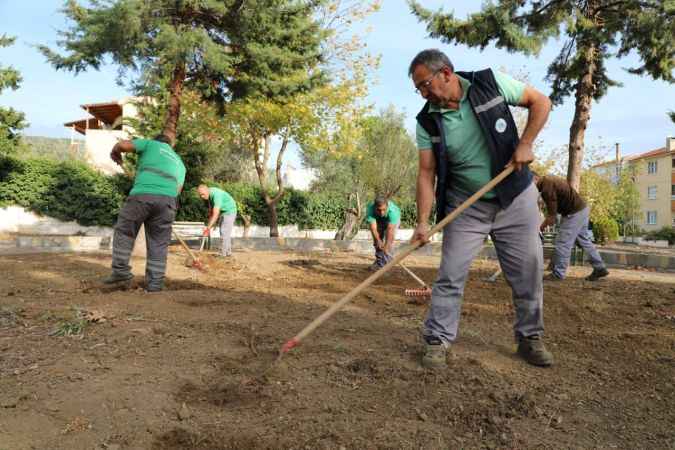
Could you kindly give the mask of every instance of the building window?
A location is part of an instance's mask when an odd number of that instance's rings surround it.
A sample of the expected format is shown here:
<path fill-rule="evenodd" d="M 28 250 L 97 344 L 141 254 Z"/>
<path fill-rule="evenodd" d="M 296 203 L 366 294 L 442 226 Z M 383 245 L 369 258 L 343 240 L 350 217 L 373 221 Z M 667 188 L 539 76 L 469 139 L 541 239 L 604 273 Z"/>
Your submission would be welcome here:
<path fill-rule="evenodd" d="M 672 167 L 675 168 L 675 158 L 673 158 L 672 161 Z"/>
<path fill-rule="evenodd" d="M 648 189 L 648 199 L 651 200 L 655 200 L 657 195 L 657 186 L 649 186 Z"/>
<path fill-rule="evenodd" d="M 658 161 L 651 161 L 649 162 L 648 163 L 648 174 L 653 174 L 657 173 L 658 167 Z"/>
<path fill-rule="evenodd" d="M 650 225 L 656 225 L 657 223 L 657 211 L 647 211 L 647 224 Z"/>
<path fill-rule="evenodd" d="M 671 195 L 672 199 L 675 199 L 675 185 L 671 185 Z"/>

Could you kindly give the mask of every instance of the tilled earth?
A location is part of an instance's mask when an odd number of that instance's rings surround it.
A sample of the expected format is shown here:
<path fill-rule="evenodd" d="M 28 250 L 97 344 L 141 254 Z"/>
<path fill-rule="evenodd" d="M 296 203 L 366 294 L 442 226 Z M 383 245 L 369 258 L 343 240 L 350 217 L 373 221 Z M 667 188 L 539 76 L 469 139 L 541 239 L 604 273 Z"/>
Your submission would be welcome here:
<path fill-rule="evenodd" d="M 209 270 L 204 273 L 183 266 L 185 255 L 173 248 L 166 292 L 148 295 L 141 289 L 143 260 L 134 261 L 137 277 L 129 291 L 106 291 L 96 282 L 108 273 L 108 255 L 38 255 L 0 258 L 0 450 L 45 449 L 200 449 L 673 449 L 675 444 L 675 274 L 614 270 L 608 279 L 594 284 L 583 280 L 589 268 L 573 268 L 568 281 L 545 285 L 546 342 L 557 358 L 554 368 L 533 368 L 515 357 L 511 326 L 513 315 L 509 288 L 501 277 L 494 284 L 484 280 L 497 268 L 494 262 L 475 261 L 466 287 L 460 336 L 451 352 L 448 370 L 437 373 L 420 369 L 419 327 L 426 308 L 403 297 L 403 289 L 417 287 L 404 271 L 395 268 L 327 322 L 276 365 L 272 365 L 282 344 L 367 276 L 368 258 L 349 254 L 238 253 L 233 261 L 205 257 Z M 415 257 L 406 265 L 429 283 L 434 278 L 438 261 L 430 257 Z"/>

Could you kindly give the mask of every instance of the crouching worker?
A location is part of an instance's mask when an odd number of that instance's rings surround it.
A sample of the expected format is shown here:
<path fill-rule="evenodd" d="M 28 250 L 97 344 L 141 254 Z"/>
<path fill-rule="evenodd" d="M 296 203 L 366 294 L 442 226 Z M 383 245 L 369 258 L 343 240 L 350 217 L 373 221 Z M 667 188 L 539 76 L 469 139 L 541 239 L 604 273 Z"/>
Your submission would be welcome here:
<path fill-rule="evenodd" d="M 368 205 L 366 221 L 369 225 L 373 239 L 375 250 L 375 262 L 370 266 L 370 270 L 376 270 L 387 264 L 392 258 L 392 252 L 396 231 L 400 223 L 400 208 L 392 201 L 388 201 L 383 197 L 377 197 L 374 202 Z"/>
<path fill-rule="evenodd" d="M 541 230 L 556 223 L 556 214 L 561 214 L 562 218 L 555 243 L 555 249 L 551 264 L 551 273 L 545 279 L 549 281 L 558 281 L 564 279 L 570 260 L 571 252 L 577 242 L 589 256 L 593 271 L 585 280 L 596 281 L 607 276 L 609 273 L 599 253 L 592 242 L 590 233 L 588 229 L 590 210 L 586 203 L 576 190 L 563 178 L 552 176 L 540 176 L 535 174 L 534 181 L 546 205 L 547 215 L 541 226 Z"/>
<path fill-rule="evenodd" d="M 177 209 L 177 198 L 183 187 L 186 170 L 181 158 L 172 150 L 171 139 L 164 135 L 159 135 L 153 139 L 120 140 L 113 148 L 110 155 L 111 159 L 121 166 L 123 162 L 123 153 L 137 153 L 138 160 L 133 188 L 119 213 L 114 230 L 112 260 L 112 274 L 104 280 L 104 284 L 113 284 L 130 281 L 133 277 L 129 263 L 135 240 L 140 228 L 144 223 L 147 245 L 147 254 L 145 278 L 147 292 L 161 291 L 164 285 L 167 257 L 173 224 Z"/>
<path fill-rule="evenodd" d="M 209 211 L 206 228 L 203 235 L 205 237 L 210 236 L 210 231 L 220 219 L 221 252 L 221 256 L 226 257 L 230 257 L 232 253 L 231 248 L 231 236 L 234 225 L 237 212 L 236 202 L 230 194 L 218 188 L 210 187 L 203 184 L 198 187 L 199 196 L 204 200 L 208 201 Z"/>

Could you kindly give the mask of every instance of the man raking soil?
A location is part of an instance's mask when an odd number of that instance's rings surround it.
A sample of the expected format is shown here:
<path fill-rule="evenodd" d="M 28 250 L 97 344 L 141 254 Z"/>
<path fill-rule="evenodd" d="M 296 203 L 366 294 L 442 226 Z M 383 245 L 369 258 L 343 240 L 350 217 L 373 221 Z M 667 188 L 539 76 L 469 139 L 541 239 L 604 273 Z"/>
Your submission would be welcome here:
<path fill-rule="evenodd" d="M 417 225 L 410 248 L 400 253 L 382 269 L 374 274 L 317 319 L 318 324 L 428 239 L 438 226 L 444 226 L 441 266 L 433 288 L 431 304 L 422 330 L 424 353 L 421 363 L 425 368 L 440 369 L 447 367 L 446 352 L 457 337 L 463 291 L 471 262 L 480 250 L 488 234 L 492 237 L 503 273 L 511 287 L 515 311 L 514 336 L 518 345 L 517 353 L 528 363 L 539 366 L 551 366 L 553 357 L 543 344 L 543 256 L 539 233 L 538 193 L 527 165 L 534 160 L 532 144 L 546 122 L 551 106 L 550 100 L 543 94 L 506 75 L 488 69 L 475 72 L 456 72 L 449 58 L 439 50 L 431 49 L 420 52 L 411 62 L 408 73 L 412 78 L 415 90 L 427 101 L 417 117 L 417 145 L 419 149 L 419 170 L 417 180 Z M 519 105 L 529 109 L 527 124 L 520 138 L 508 105 Z M 310 326 L 285 345 L 281 352 L 287 351 L 314 329 Z M 434 201 L 436 205 L 437 225 L 430 231 L 428 223 Z"/>
<path fill-rule="evenodd" d="M 112 149 L 110 158 L 122 167 L 123 161 L 122 153 L 135 153 L 139 156 L 133 187 L 119 214 L 114 230 L 112 260 L 112 274 L 103 281 L 110 285 L 130 282 L 133 277 L 129 263 L 136 237 L 142 224 L 144 224 L 147 244 L 147 255 L 145 276 L 146 292 L 157 292 L 163 290 L 167 261 L 168 247 L 177 210 L 177 197 L 182 191 L 186 170 L 181 158 L 173 151 L 171 139 L 163 135 L 159 135 L 153 139 L 120 140 Z"/>

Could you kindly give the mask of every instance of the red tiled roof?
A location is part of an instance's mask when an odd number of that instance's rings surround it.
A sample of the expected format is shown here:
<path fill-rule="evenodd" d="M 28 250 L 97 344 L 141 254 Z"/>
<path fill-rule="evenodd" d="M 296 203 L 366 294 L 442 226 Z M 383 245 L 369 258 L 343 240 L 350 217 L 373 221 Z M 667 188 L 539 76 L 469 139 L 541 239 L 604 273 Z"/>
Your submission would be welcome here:
<path fill-rule="evenodd" d="M 668 152 L 665 147 L 655 149 L 644 153 L 628 155 L 621 158 L 621 162 L 629 162 L 647 158 L 656 157 L 668 154 Z M 596 164 L 591 167 L 593 168 L 600 167 L 616 163 L 616 159 L 611 159 L 611 160 Z"/>
<path fill-rule="evenodd" d="M 635 155 L 628 155 L 622 159 L 625 161 L 631 161 L 640 159 L 659 156 L 664 155 L 668 153 L 665 147 L 653 150 L 643 153 Z"/>

